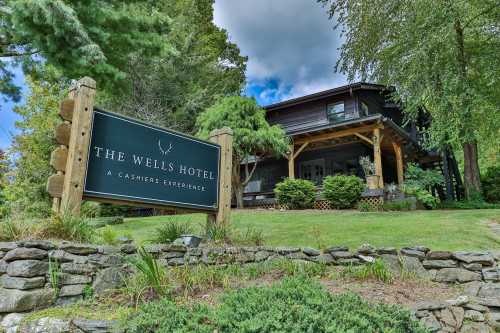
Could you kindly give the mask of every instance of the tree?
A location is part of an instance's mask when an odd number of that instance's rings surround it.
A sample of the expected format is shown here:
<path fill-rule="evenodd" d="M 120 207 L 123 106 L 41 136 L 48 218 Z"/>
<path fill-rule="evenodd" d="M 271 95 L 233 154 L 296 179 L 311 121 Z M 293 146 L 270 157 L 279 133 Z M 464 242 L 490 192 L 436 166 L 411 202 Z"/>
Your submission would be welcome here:
<path fill-rule="evenodd" d="M 99 82 L 99 86 L 119 92 L 128 78 L 124 70 L 131 55 L 138 57 L 151 57 L 159 54 L 173 51 L 165 35 L 169 28 L 170 19 L 166 13 L 160 10 L 154 1 L 126 1 L 114 0 L 104 1 L 94 0 L 82 1 L 70 0 L 66 1 L 58 0 L 4 0 L 0 4 L 0 93 L 15 100 L 19 99 L 19 88 L 12 83 L 12 74 L 9 70 L 8 64 L 13 62 L 24 63 L 25 73 L 30 73 L 34 64 L 44 62 L 54 65 L 67 77 L 74 78 L 85 76 L 92 76 Z"/>
<path fill-rule="evenodd" d="M 269 156 L 280 156 L 286 153 L 289 149 L 289 141 L 281 127 L 276 125 L 270 126 L 265 118 L 265 111 L 257 105 L 256 101 L 252 98 L 236 96 L 221 98 L 217 103 L 199 115 L 197 120 L 198 136 L 204 138 L 208 138 L 212 130 L 224 127 L 230 127 L 233 131 L 233 155 L 232 186 L 236 199 L 238 208 L 243 207 L 243 189 L 251 179 L 261 158 Z M 242 165 L 244 170 L 244 176 L 242 177 L 241 173 Z"/>
<path fill-rule="evenodd" d="M 475 1 L 465 0 L 450 1 L 418 0 L 340 0 L 336 1 L 318 0 L 324 4 L 328 4 L 331 17 L 337 19 L 336 28 L 341 28 L 345 39 L 336 69 L 346 74 L 350 80 L 357 78 L 373 80 L 396 88 L 394 98 L 404 103 L 408 118 L 415 117 L 421 109 L 429 113 L 432 122 L 427 134 L 427 146 L 434 147 L 449 144 L 464 151 L 464 181 L 467 197 L 471 198 L 481 190 L 479 174 L 477 141 L 495 138 L 498 132 L 500 121 L 499 111 L 500 97 L 498 90 L 500 75 L 500 35 L 499 30 L 500 8 L 496 0 Z"/>
<path fill-rule="evenodd" d="M 219 97 L 240 94 L 245 79 L 246 57 L 242 57 L 237 46 L 229 41 L 227 32 L 213 24 L 213 0 L 177 0 L 159 2 L 158 6 L 171 16 L 170 30 L 164 35 L 176 52 L 163 53 L 156 57 L 131 57 L 125 70 L 129 79 L 125 96 L 112 95 L 103 101 L 110 109 L 117 110 L 136 118 L 184 132 L 195 133 L 194 127 L 197 115 L 212 105 Z"/>
<path fill-rule="evenodd" d="M 54 84 L 42 81 L 34 81 L 29 76 L 27 80 L 30 92 L 24 106 L 17 107 L 13 110 L 23 118 L 15 124 L 21 133 L 16 135 L 9 151 L 13 163 L 13 167 L 9 174 L 9 180 L 4 190 L 4 194 L 11 213 L 21 213 L 31 217 L 44 217 L 50 215 L 51 201 L 49 195 L 46 191 L 47 178 L 54 172 L 49 164 L 51 152 L 56 146 L 54 138 L 54 130 L 59 120 L 58 113 L 60 101 L 65 97 L 64 83 Z"/>

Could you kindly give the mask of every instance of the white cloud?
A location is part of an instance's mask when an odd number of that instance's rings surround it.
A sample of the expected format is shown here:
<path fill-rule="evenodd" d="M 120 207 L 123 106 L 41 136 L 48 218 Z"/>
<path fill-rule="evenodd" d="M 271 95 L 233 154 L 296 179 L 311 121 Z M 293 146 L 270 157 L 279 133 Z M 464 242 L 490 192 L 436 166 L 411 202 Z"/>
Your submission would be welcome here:
<path fill-rule="evenodd" d="M 335 87 L 345 83 L 347 79 L 342 75 L 334 73 L 334 66 L 338 56 L 338 48 L 340 44 L 339 32 L 333 30 L 333 22 L 329 20 L 325 9 L 313 0 L 216 0 L 214 18 L 216 24 L 226 29 L 230 36 L 231 40 L 239 46 L 243 54 L 249 57 L 247 72 L 247 78 L 250 83 L 254 81 L 262 82 L 267 79 L 276 79 L 280 81 L 277 95 L 284 99 L 303 95 Z"/>

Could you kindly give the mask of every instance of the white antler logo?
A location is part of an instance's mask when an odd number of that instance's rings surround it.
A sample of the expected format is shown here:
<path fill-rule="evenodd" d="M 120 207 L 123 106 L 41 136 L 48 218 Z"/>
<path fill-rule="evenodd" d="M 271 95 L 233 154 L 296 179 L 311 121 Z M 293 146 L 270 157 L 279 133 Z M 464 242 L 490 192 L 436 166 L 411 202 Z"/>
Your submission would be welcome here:
<path fill-rule="evenodd" d="M 169 147 L 166 149 L 163 148 L 161 144 L 161 140 L 158 140 L 158 143 L 159 149 L 162 155 L 166 155 L 172 151 L 172 147 L 173 149 L 172 143 L 169 143 Z"/>

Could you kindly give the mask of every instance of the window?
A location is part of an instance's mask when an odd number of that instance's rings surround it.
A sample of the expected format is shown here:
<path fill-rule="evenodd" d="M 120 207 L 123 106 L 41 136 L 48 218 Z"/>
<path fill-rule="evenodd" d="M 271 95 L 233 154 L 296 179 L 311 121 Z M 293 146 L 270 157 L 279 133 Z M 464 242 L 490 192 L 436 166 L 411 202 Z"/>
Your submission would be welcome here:
<path fill-rule="evenodd" d="M 333 103 L 327 105 L 327 115 L 330 122 L 337 122 L 345 120 L 345 114 L 344 103 L 343 101 L 341 102 Z"/>
<path fill-rule="evenodd" d="M 368 105 L 364 102 L 363 101 L 360 103 L 361 115 L 363 116 L 367 116 L 369 114 L 369 110 Z"/>

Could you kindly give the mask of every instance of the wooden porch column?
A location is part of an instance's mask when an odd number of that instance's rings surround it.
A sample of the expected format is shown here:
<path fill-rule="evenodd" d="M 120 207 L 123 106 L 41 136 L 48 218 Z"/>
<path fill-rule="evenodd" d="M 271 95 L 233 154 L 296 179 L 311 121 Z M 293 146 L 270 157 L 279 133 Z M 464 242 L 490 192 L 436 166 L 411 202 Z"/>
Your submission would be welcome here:
<path fill-rule="evenodd" d="M 401 187 L 404 181 L 404 169 L 403 160 L 402 149 L 400 144 L 396 142 L 392 142 L 395 154 L 397 166 L 397 175 L 398 183 Z"/>
<path fill-rule="evenodd" d="M 373 140 L 374 156 L 375 170 L 375 174 L 379 176 L 379 188 L 383 188 L 384 187 L 383 176 L 382 167 L 381 150 L 380 146 L 381 142 L 381 139 L 380 128 L 375 128 L 373 131 Z"/>
<path fill-rule="evenodd" d="M 288 169 L 289 173 L 288 177 L 291 179 L 293 179 L 295 178 L 294 161 L 295 158 L 294 153 L 294 144 L 290 145 L 290 150 L 288 158 Z"/>

